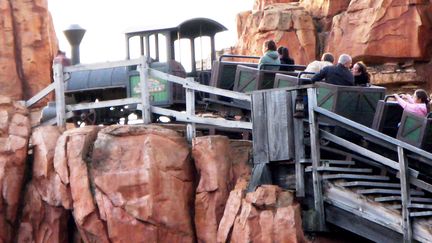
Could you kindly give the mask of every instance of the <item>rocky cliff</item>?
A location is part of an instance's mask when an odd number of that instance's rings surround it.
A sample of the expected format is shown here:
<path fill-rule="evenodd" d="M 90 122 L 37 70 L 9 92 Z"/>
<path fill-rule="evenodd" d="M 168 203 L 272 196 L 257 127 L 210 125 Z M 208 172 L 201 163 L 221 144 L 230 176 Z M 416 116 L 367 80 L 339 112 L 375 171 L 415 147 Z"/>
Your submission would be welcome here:
<path fill-rule="evenodd" d="M 313 60 L 319 59 L 322 53 L 327 51 L 331 52 L 336 56 L 345 53 L 352 55 L 355 61 L 363 61 L 370 66 L 373 83 L 390 87 L 406 87 L 411 90 L 416 87 L 422 87 L 432 90 L 432 2 L 428 0 L 311 0 L 292 1 L 256 0 L 253 10 L 241 13 L 237 16 L 239 41 L 235 49 L 236 53 L 252 55 L 262 55 L 262 43 L 268 39 L 273 39 L 280 45 L 288 47 L 291 55 L 298 64 L 306 65 Z"/>
<path fill-rule="evenodd" d="M 54 55 L 58 47 L 58 44 L 51 17 L 48 11 L 48 4 L 46 0 L 34 0 L 28 1 L 8 0 L 0 1 L 0 73 L 0 95 L 5 95 L 10 97 L 15 100 L 26 99 L 31 97 L 51 83 L 51 66 Z"/>

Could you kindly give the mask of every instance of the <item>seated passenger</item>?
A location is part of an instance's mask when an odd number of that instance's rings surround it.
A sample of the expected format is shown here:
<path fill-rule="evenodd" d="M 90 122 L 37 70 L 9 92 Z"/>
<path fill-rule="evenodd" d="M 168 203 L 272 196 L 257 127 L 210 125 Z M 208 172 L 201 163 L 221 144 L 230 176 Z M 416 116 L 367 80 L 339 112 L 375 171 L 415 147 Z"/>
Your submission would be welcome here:
<path fill-rule="evenodd" d="M 312 62 L 309 64 L 308 65 L 304 71 L 307 72 L 319 73 L 324 67 L 333 65 L 334 61 L 334 56 L 330 53 L 324 53 L 321 58 L 321 61 L 316 60 Z M 315 75 L 311 74 L 306 74 L 302 75 L 302 78 L 311 78 Z"/>
<path fill-rule="evenodd" d="M 323 68 L 320 72 L 312 77 L 312 82 L 316 82 L 325 79 L 326 83 L 337 85 L 352 86 L 354 85 L 354 79 L 353 75 L 350 70 L 350 67 L 352 63 L 352 59 L 348 54 L 343 54 L 339 56 L 338 65 L 332 66 L 327 66 Z"/>
<path fill-rule="evenodd" d="M 424 117 L 428 114 L 430 110 L 429 103 L 430 101 L 428 96 L 425 90 L 421 89 L 419 89 L 414 92 L 414 96 L 408 95 L 403 95 L 399 96 L 398 94 L 394 94 L 395 97 L 399 105 L 401 105 L 404 110 Z"/>
<path fill-rule="evenodd" d="M 279 55 L 278 55 L 276 43 L 272 40 L 269 40 L 264 43 L 263 48 L 264 55 L 260 58 L 259 62 L 259 66 L 263 64 L 275 64 L 279 65 L 280 64 Z M 279 70 L 279 66 L 264 66 L 263 70 Z"/>
<path fill-rule="evenodd" d="M 355 63 L 351 71 L 354 77 L 354 81 L 356 86 L 369 86 L 370 80 L 370 75 L 367 71 L 367 67 L 366 66 L 362 61 Z"/>
<path fill-rule="evenodd" d="M 280 56 L 280 63 L 282 64 L 293 65 L 295 64 L 294 59 L 293 59 L 290 57 L 288 48 L 282 46 L 278 48 L 278 52 Z M 280 69 L 282 71 L 295 71 L 295 68 L 293 67 L 281 66 Z"/>

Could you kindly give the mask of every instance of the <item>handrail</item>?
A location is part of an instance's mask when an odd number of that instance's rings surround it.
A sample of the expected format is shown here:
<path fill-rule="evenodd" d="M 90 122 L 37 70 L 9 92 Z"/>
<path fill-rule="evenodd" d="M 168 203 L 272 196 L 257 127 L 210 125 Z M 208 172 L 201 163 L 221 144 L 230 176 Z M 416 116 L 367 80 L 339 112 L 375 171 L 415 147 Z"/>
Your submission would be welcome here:
<path fill-rule="evenodd" d="M 262 63 L 264 64 L 260 64 L 258 67 L 259 70 L 264 70 L 263 67 L 271 66 L 278 67 L 291 67 L 295 69 L 296 70 L 301 70 L 301 69 L 303 70 L 307 67 L 303 65 L 299 65 L 283 64 L 274 64 Z"/>
<path fill-rule="evenodd" d="M 395 146 L 395 148 L 399 146 L 412 152 L 420 155 L 428 159 L 432 160 L 432 153 L 425 151 L 414 146 L 379 132 L 363 125 L 350 120 L 325 109 L 320 107 L 314 107 L 314 111 L 324 116 L 341 124 L 347 125 L 351 128 L 362 132 L 369 136 L 374 137 L 372 138 L 377 138 L 385 142 Z"/>

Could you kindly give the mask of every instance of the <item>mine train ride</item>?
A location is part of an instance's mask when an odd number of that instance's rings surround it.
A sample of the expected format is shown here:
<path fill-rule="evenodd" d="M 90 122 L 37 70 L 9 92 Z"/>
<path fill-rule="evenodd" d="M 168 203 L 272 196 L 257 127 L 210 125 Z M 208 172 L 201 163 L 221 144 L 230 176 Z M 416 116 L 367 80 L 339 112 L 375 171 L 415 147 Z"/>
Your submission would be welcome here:
<path fill-rule="evenodd" d="M 289 66 L 292 71 L 282 71 L 266 70 L 264 65 L 258 66 L 259 56 L 222 55 L 216 60 L 215 35 L 220 32 L 227 30 L 223 25 L 213 20 L 205 18 L 195 18 L 183 22 L 177 25 L 135 29 L 126 32 L 126 58 L 131 59 L 132 53 L 131 42 L 138 43 L 139 51 L 135 56 L 145 56 L 150 58 L 150 68 L 181 77 L 191 77 L 199 83 L 219 88 L 241 92 L 249 92 L 257 90 L 288 87 L 311 83 L 309 79 L 303 77 L 305 66 L 299 65 L 278 65 Z M 403 111 L 397 103 L 389 101 L 389 97 L 385 97 L 385 88 L 376 86 L 366 87 L 354 87 L 338 86 L 321 83 L 316 83 L 318 106 L 322 107 L 364 125 L 428 151 L 432 152 L 432 119 L 430 113 L 426 118 L 417 116 Z M 135 97 L 140 97 L 139 80 L 139 73 L 136 66 L 72 72 L 65 88 L 66 103 L 71 104 L 83 102 L 90 102 Z M 185 94 L 183 86 L 158 78 L 150 77 L 150 97 L 152 105 L 181 110 L 185 110 Z M 221 96 L 200 94 L 197 98 L 197 110 L 215 112 L 228 119 L 239 114 L 245 119 L 250 118 L 251 104 L 247 102 L 232 100 Z M 122 106 L 93 110 L 82 111 L 74 116 L 75 122 L 90 124 L 115 124 L 132 113 L 141 114 L 132 106 Z M 196 44 L 203 40 L 209 42 L 211 68 L 208 68 L 196 61 Z M 180 47 L 178 40 L 187 40 L 190 44 L 190 58 L 187 62 L 176 57 Z M 184 67 L 188 64 L 191 68 L 187 72 Z M 45 109 L 44 113 L 50 113 L 49 109 Z M 336 133 L 344 129 L 336 129 Z M 163 59 L 162 54 L 166 55 Z"/>

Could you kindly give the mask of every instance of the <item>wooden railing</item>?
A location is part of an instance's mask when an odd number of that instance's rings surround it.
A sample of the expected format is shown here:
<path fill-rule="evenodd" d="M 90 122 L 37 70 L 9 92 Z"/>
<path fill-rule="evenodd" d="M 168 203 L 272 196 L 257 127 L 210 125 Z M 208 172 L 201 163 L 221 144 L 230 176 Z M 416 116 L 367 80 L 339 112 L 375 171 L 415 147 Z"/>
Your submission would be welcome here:
<path fill-rule="evenodd" d="M 196 134 L 196 123 L 229 128 L 252 129 L 252 122 L 234 121 L 218 118 L 204 118 L 196 115 L 195 106 L 195 92 L 204 92 L 216 95 L 228 97 L 234 99 L 246 101 L 251 101 L 250 95 L 212 87 L 200 84 L 188 78 L 182 78 L 155 70 L 149 68 L 146 57 L 142 56 L 141 58 L 132 60 L 84 65 L 77 65 L 64 67 L 60 64 L 53 64 L 54 78 L 54 82 L 26 102 L 28 107 L 34 104 L 55 89 L 56 111 L 56 118 L 44 123 L 50 125 L 65 126 L 66 120 L 72 116 L 74 111 L 92 109 L 105 108 L 115 106 L 137 104 L 138 109 L 141 110 L 143 123 L 147 124 L 151 123 L 151 113 L 175 117 L 176 121 L 187 122 L 187 137 L 190 141 Z M 78 71 L 92 70 L 117 67 L 132 66 L 137 64 L 139 72 L 141 84 L 147 84 L 149 75 L 182 85 L 185 89 L 186 95 L 186 113 L 150 105 L 150 99 L 148 85 L 140 85 L 141 91 L 141 98 L 128 98 L 105 101 L 65 105 L 65 97 L 64 93 L 67 74 Z"/>

